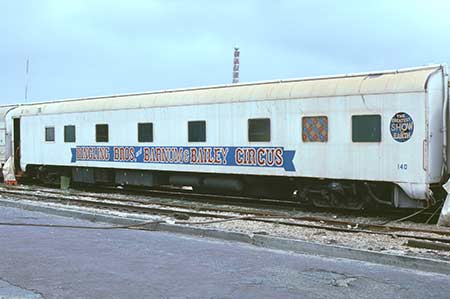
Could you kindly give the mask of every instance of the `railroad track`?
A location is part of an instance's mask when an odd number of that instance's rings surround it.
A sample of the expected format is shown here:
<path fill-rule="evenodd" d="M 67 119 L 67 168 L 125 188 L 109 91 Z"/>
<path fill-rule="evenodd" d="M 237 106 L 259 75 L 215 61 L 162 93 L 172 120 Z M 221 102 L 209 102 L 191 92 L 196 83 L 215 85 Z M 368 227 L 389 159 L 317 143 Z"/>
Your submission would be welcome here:
<path fill-rule="evenodd" d="M 268 215 L 283 216 L 287 217 L 307 212 L 321 213 L 325 212 L 329 214 L 330 210 L 325 210 L 321 208 L 308 208 L 291 201 L 284 201 L 269 199 L 260 199 L 244 197 L 202 194 L 190 192 L 186 192 L 175 190 L 141 190 L 139 189 L 125 190 L 114 188 L 100 187 L 92 188 L 74 189 L 70 190 L 71 195 L 87 196 L 95 198 L 99 200 L 112 200 L 111 196 L 119 194 L 126 197 L 126 201 L 138 204 L 152 204 L 163 205 L 167 207 L 190 209 L 208 211 L 213 210 L 219 212 L 236 212 L 237 209 L 239 214 L 248 213 L 264 216 Z M 43 186 L 29 186 L 23 187 L 20 186 L 13 188 L 17 190 L 43 192 L 60 195 L 67 195 L 67 191 L 51 188 L 43 188 Z M 350 211 L 333 211 L 333 213 L 342 216 L 374 216 L 373 214 L 367 213 L 357 213 Z M 396 217 L 400 214 L 384 214 L 382 219 L 391 219 L 388 217 Z M 136 195 L 142 195 L 142 198 L 136 198 Z M 117 200 L 125 200 L 122 198 L 117 198 Z M 108 194 L 102 193 L 102 191 L 110 193 Z M 404 212 L 402 212 L 401 216 L 404 216 Z"/>
<path fill-rule="evenodd" d="M 219 203 L 229 205 L 243 206 L 247 207 L 266 208 L 273 209 L 273 208 L 294 210 L 304 208 L 300 203 L 293 200 L 287 200 L 263 198 L 259 198 L 231 195 L 223 195 L 200 193 L 186 190 L 169 188 L 157 189 L 140 189 L 136 188 L 118 189 L 114 187 L 109 188 L 107 187 L 97 187 L 91 188 L 84 187 L 80 190 L 84 190 L 96 193 L 101 192 L 118 192 L 125 195 L 129 195 L 130 194 L 172 199 L 175 198 L 180 198 L 186 201 L 198 202 L 215 204 Z"/>
<path fill-rule="evenodd" d="M 77 190 L 97 194 L 112 193 L 126 196 L 133 195 L 139 195 L 151 198 L 167 199 L 173 201 L 175 198 L 186 202 L 233 206 L 259 209 L 257 210 L 266 209 L 272 211 L 276 210 L 283 212 L 295 212 L 299 211 L 317 213 L 330 213 L 330 209 L 315 207 L 308 205 L 302 204 L 294 200 L 287 200 L 230 195 L 225 195 L 198 193 L 188 190 L 170 188 L 154 189 L 129 188 L 123 189 L 115 187 L 101 186 L 90 187 L 88 186 L 81 186 L 71 190 Z M 370 210 L 355 210 L 357 211 L 336 209 L 332 212 L 341 217 L 349 216 L 378 217 L 381 215 L 388 220 L 395 220 L 409 215 L 413 212 L 405 209 L 397 210 L 390 209 Z M 436 222 L 440 213 L 434 213 L 433 207 L 428 210 L 416 215 L 408 220 L 420 223 L 429 222 L 433 216 Z M 41 184 L 36 186 L 44 187 Z"/>
<path fill-rule="evenodd" d="M 284 212 L 252 209 L 216 207 L 183 204 L 132 198 L 122 198 L 105 194 L 95 194 L 83 192 L 68 193 L 58 190 L 13 187 L 15 188 L 0 188 L 0 193 L 7 194 L 13 197 L 42 202 L 50 202 L 68 206 L 79 206 L 99 209 L 103 209 L 155 215 L 178 218 L 198 217 L 208 219 L 204 221 L 175 221 L 179 224 L 189 224 L 193 225 L 218 222 L 239 220 L 263 222 L 267 223 L 318 229 L 340 232 L 353 233 L 379 234 L 402 238 L 406 238 L 445 243 L 450 243 L 450 230 L 440 229 L 425 229 L 368 223 L 360 223 L 351 221 L 325 218 L 307 215 L 303 216 L 294 215 Z"/>
<path fill-rule="evenodd" d="M 97 194 L 106 193 L 117 193 L 125 195 L 140 195 L 148 197 L 152 197 L 163 198 L 171 200 L 175 198 L 190 202 L 212 204 L 216 205 L 218 204 L 241 207 L 284 211 L 286 212 L 299 211 L 319 213 L 329 213 L 331 208 L 323 208 L 306 205 L 294 200 L 288 200 L 250 197 L 244 196 L 197 193 L 192 191 L 172 188 L 152 189 L 145 189 L 133 188 L 119 189 L 115 187 L 100 186 L 90 187 L 83 186 L 81 189 L 77 189 Z M 349 216 L 378 217 L 381 215 L 388 220 L 395 220 L 409 215 L 416 210 L 384 208 L 374 210 L 356 210 L 334 209 L 332 213 L 342 216 Z M 414 222 L 421 223 L 428 222 L 433 218 L 436 222 L 440 213 L 434 213 L 437 207 L 430 207 L 429 209 L 408 219 Z"/>
<path fill-rule="evenodd" d="M 48 194 L 52 197 L 54 196 L 80 196 L 94 198 L 99 201 L 114 200 L 137 204 L 149 205 L 150 204 L 173 208 L 184 209 L 188 209 L 200 211 L 209 211 L 213 210 L 217 212 L 232 213 L 236 212 L 236 208 L 229 207 L 217 206 L 215 202 L 205 202 L 201 200 L 197 201 L 193 200 L 185 202 L 183 193 L 179 192 L 169 192 L 168 194 L 164 194 L 164 192 L 157 192 L 158 195 L 163 194 L 166 196 L 162 197 L 148 197 L 148 193 L 144 198 L 129 197 L 129 194 L 124 194 L 127 198 L 112 197 L 112 194 L 101 194 L 89 192 L 80 192 L 76 190 L 70 193 L 55 189 L 42 189 L 13 187 L 15 188 L 4 189 L 0 189 L 0 192 L 12 194 L 21 194 L 23 191 L 28 192 L 39 192 L 35 196 L 42 196 L 41 192 Z M 240 206 L 239 214 L 248 213 L 263 215 L 274 214 L 273 210 L 269 213 L 260 208 L 257 210 L 250 207 Z M 287 210 L 284 214 L 281 211 L 276 215 L 281 216 L 288 216 Z M 202 202 L 202 206 L 198 204 Z M 170 201 L 166 200 L 170 198 Z M 175 195 L 171 197 L 170 195 Z M 244 210 L 246 208 L 249 210 Z"/>

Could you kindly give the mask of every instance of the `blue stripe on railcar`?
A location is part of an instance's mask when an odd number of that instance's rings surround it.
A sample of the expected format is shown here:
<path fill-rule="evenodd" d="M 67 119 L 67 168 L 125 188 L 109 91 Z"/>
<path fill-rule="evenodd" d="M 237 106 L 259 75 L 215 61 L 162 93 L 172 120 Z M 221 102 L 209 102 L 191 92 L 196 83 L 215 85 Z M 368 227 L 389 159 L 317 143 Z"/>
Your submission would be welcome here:
<path fill-rule="evenodd" d="M 77 146 L 71 149 L 71 162 L 84 161 L 122 162 L 139 163 L 175 164 L 192 165 L 238 166 L 253 167 L 259 167 L 282 168 L 286 171 L 295 171 L 293 160 L 295 154 L 295 150 L 285 150 L 284 147 L 217 147 L 209 146 L 205 147 L 199 146 L 186 147 L 182 146 L 177 147 L 175 146 Z"/>

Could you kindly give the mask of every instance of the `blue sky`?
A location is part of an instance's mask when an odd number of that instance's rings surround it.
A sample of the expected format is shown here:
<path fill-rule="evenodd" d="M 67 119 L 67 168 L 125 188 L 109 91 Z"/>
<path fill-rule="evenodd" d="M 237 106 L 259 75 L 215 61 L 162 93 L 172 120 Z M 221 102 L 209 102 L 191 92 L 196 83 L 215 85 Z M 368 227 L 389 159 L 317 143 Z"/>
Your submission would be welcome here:
<path fill-rule="evenodd" d="M 450 1 L 443 0 L 415 1 L 392 0 L 290 1 L 246 0 L 206 1 L 174 0 L 170 1 L 134 0 L 121 1 L 107 0 L 58 0 L 22 1 L 0 0 L 0 104 L 25 102 L 24 95 L 26 58 L 30 58 L 29 90 L 27 102 L 198 86 L 230 83 L 232 78 L 233 47 L 238 44 L 241 49 L 241 82 L 401 68 L 436 63 L 450 63 Z"/>

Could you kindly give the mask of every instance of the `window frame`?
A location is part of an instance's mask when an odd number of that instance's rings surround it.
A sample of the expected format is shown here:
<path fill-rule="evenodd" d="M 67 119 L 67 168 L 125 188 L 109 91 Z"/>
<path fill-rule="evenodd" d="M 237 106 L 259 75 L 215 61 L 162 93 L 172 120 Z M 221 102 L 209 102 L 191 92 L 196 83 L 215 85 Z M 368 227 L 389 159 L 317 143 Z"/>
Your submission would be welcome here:
<path fill-rule="evenodd" d="M 352 143 L 370 143 L 368 144 L 375 143 L 381 143 L 383 140 L 382 135 L 383 137 L 382 124 L 382 115 L 380 114 L 355 114 L 351 115 L 351 139 Z M 379 122 L 379 138 L 376 139 L 378 140 L 366 140 L 358 141 L 360 140 L 355 140 L 354 131 L 354 118 L 357 117 L 373 117 L 375 116 L 378 118 Z"/>
<path fill-rule="evenodd" d="M 153 122 L 141 122 L 137 123 L 137 139 L 138 143 L 150 143 L 154 142 L 154 127 Z M 140 133 L 139 135 L 140 129 L 139 131 L 140 125 L 146 125 L 150 124 L 151 126 L 151 136 L 150 141 L 141 141 L 140 138 Z"/>
<path fill-rule="evenodd" d="M 64 133 L 63 140 L 64 138 L 64 143 L 76 143 L 76 126 L 74 125 L 64 125 L 64 130 L 63 128 L 64 132 L 62 133 Z M 66 128 L 70 128 L 68 127 L 73 127 L 74 131 L 73 132 L 73 141 L 68 141 L 66 137 Z"/>
<path fill-rule="evenodd" d="M 187 138 L 189 143 L 203 143 L 207 141 L 207 124 L 206 120 L 190 120 L 192 121 L 188 121 L 187 130 L 188 138 Z M 196 123 L 203 123 L 204 125 L 204 140 L 191 140 L 190 131 L 190 125 Z"/>
<path fill-rule="evenodd" d="M 98 143 L 108 143 L 109 141 L 109 124 L 105 123 L 101 123 L 99 124 L 95 124 L 95 142 Z M 99 126 L 106 126 L 107 132 L 106 141 L 102 140 L 98 140 L 98 130 Z"/>
<path fill-rule="evenodd" d="M 44 133 L 44 138 L 45 142 L 49 143 L 53 143 L 56 142 L 56 131 L 55 126 L 45 126 Z M 47 129 L 52 129 L 53 131 L 53 140 L 47 140 Z"/>
<path fill-rule="evenodd" d="M 259 142 L 270 143 L 272 139 L 272 135 L 271 133 L 272 129 L 271 128 L 272 124 L 271 119 L 270 117 L 258 117 L 256 118 L 251 118 L 247 119 L 247 138 L 248 142 L 253 142 L 251 143 Z M 253 121 L 257 121 L 259 120 L 267 120 L 269 121 L 269 125 L 268 127 L 269 129 L 268 140 L 251 140 L 250 135 L 251 137 L 250 130 L 250 123 Z"/>

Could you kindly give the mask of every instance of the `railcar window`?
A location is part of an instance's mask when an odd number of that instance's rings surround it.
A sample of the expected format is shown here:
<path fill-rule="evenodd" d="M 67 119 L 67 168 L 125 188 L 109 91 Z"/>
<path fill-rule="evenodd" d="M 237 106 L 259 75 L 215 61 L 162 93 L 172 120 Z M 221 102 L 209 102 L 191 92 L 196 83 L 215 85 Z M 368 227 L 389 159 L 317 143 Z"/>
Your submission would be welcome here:
<path fill-rule="evenodd" d="M 258 119 L 249 119 L 248 122 L 248 140 L 251 142 L 269 142 L 271 138 L 270 135 L 270 119 L 268 118 L 262 118 Z"/>
<path fill-rule="evenodd" d="M 97 124 L 96 127 L 96 142 L 107 142 L 109 141 L 108 126 L 107 124 Z"/>
<path fill-rule="evenodd" d="M 328 142 L 328 116 L 315 116 L 313 117 L 302 117 L 302 140 L 305 142 Z"/>
<path fill-rule="evenodd" d="M 204 121 L 189 121 L 188 124 L 188 141 L 191 142 L 205 142 L 206 140 L 206 122 Z"/>
<path fill-rule="evenodd" d="M 153 142 L 153 123 L 138 123 L 138 142 Z"/>
<path fill-rule="evenodd" d="M 381 115 L 352 115 L 352 142 L 381 142 Z"/>
<path fill-rule="evenodd" d="M 45 130 L 45 141 L 47 142 L 51 142 L 55 141 L 55 128 L 53 127 L 46 127 Z"/>
<path fill-rule="evenodd" d="M 74 125 L 67 125 L 65 126 L 64 127 L 64 142 L 75 142 L 76 140 L 76 130 Z"/>

